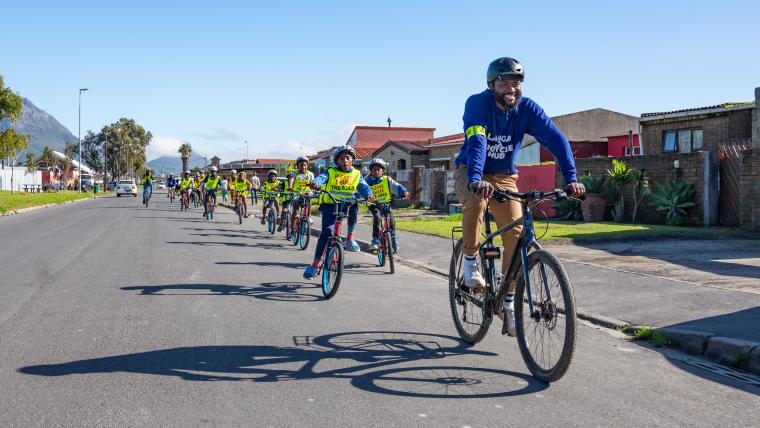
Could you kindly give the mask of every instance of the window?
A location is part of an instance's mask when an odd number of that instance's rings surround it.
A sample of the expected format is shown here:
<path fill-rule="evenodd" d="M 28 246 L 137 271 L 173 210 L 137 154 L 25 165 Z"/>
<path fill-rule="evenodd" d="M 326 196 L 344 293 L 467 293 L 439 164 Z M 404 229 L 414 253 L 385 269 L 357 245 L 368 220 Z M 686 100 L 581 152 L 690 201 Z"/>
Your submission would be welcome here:
<path fill-rule="evenodd" d="M 702 150 L 703 144 L 702 142 L 703 138 L 703 134 L 702 129 L 696 129 L 692 131 L 692 151 Z"/>
<path fill-rule="evenodd" d="M 666 130 L 663 134 L 663 152 L 670 152 L 689 153 L 702 150 L 703 146 L 703 131 L 700 127 L 695 129 Z"/>
<path fill-rule="evenodd" d="M 678 133 L 678 151 L 681 153 L 689 153 L 691 148 L 691 130 L 679 130 Z"/>
<path fill-rule="evenodd" d="M 398 162 L 398 169 L 401 170 L 406 170 L 406 160 L 404 159 L 399 159 Z"/>
<path fill-rule="evenodd" d="M 671 152 L 676 151 L 676 131 L 665 131 L 663 139 L 663 152 Z"/>

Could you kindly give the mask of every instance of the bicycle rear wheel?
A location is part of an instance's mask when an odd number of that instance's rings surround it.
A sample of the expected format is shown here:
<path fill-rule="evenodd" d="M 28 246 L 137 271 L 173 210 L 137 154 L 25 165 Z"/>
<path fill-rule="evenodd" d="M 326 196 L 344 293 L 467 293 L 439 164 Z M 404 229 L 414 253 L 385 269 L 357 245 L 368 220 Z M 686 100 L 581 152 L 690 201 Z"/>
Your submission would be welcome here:
<path fill-rule="evenodd" d="M 290 226 L 291 220 L 291 214 L 290 212 L 286 212 L 284 220 L 285 240 L 290 240 L 291 238 L 291 230 Z"/>
<path fill-rule="evenodd" d="M 322 288 L 323 294 L 326 299 L 332 298 L 336 293 L 339 287 L 342 278 L 343 262 L 344 255 L 342 246 L 336 243 L 329 246 L 327 250 L 327 256 L 325 259 L 322 269 Z"/>
<path fill-rule="evenodd" d="M 297 218 L 295 226 L 292 228 L 291 237 L 291 241 L 293 246 L 295 246 L 299 244 L 301 231 L 300 224 L 300 223 Z M 286 226 L 290 228 L 290 223 Z"/>
<path fill-rule="evenodd" d="M 305 217 L 301 219 L 301 223 L 299 227 L 300 231 L 299 246 L 301 250 L 305 250 L 308 246 L 310 238 L 310 226 L 308 218 Z"/>
<path fill-rule="evenodd" d="M 243 210 L 241 206 L 239 205 L 237 205 L 236 210 L 238 215 L 239 223 L 240 224 L 242 224 L 243 220 Z"/>
<path fill-rule="evenodd" d="M 387 253 L 386 249 L 389 244 L 386 240 L 385 234 L 382 234 L 380 238 L 380 247 L 377 251 L 378 266 L 384 267 L 387 261 L 386 258 L 386 253 Z"/>
<path fill-rule="evenodd" d="M 486 304 L 487 290 L 479 291 L 469 289 L 464 283 L 462 246 L 464 241 L 460 238 L 453 250 L 449 271 L 449 293 L 451 314 L 457 331 L 463 341 L 474 344 L 482 340 L 485 336 L 492 321 L 492 315 Z"/>
<path fill-rule="evenodd" d="M 384 239 L 385 243 L 382 248 L 386 251 L 386 256 L 390 269 L 391 274 L 395 273 L 394 256 L 394 252 L 392 246 L 392 236 L 390 231 L 386 231 Z"/>
<path fill-rule="evenodd" d="M 576 335 L 576 312 L 575 301 L 570 280 L 560 261 L 553 255 L 543 250 L 537 250 L 528 255 L 528 275 L 534 310 L 530 313 L 525 277 L 521 268 L 517 281 L 515 293 L 515 308 L 516 330 L 519 347 L 524 360 L 532 375 L 543 382 L 552 382 L 558 380 L 565 374 L 573 357 Z"/>

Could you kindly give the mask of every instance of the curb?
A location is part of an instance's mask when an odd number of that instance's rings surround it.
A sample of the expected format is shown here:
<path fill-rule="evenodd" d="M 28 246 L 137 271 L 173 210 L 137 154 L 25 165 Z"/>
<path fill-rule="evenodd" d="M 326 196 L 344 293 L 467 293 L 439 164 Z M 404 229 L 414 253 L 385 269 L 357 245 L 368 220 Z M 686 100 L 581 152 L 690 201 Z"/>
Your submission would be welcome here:
<path fill-rule="evenodd" d="M 80 202 L 105 197 L 109 195 L 96 196 L 94 195 L 88 198 L 83 198 L 64 202 L 39 205 L 8 211 L 0 215 L 0 217 L 9 216 L 35 211 L 40 209 L 49 208 Z"/>
<path fill-rule="evenodd" d="M 706 332 L 666 327 L 655 330 L 664 333 L 670 344 L 690 354 L 701 355 L 718 363 L 754 373 L 760 375 L 760 343 L 744 340 L 725 337 Z"/>

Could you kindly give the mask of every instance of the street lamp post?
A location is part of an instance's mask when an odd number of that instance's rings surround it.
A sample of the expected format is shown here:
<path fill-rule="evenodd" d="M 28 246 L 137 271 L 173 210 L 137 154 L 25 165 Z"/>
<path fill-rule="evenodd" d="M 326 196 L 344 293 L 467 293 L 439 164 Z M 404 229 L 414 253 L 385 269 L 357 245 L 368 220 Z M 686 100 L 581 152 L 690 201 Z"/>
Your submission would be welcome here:
<path fill-rule="evenodd" d="M 78 107 L 79 113 L 78 125 L 79 151 L 79 168 L 78 166 L 79 174 L 79 181 L 78 186 L 80 194 L 82 191 L 82 166 L 83 168 L 82 160 L 81 145 L 82 147 L 81 132 L 81 100 L 82 92 L 88 91 L 88 88 L 80 88 L 79 91 L 79 109 Z"/>
<path fill-rule="evenodd" d="M 107 154 L 108 132 L 108 128 L 106 128 L 105 131 L 104 152 L 103 151 L 104 157 L 103 179 L 103 191 L 105 192 L 107 189 L 107 182 L 108 184 L 107 177 Z"/>

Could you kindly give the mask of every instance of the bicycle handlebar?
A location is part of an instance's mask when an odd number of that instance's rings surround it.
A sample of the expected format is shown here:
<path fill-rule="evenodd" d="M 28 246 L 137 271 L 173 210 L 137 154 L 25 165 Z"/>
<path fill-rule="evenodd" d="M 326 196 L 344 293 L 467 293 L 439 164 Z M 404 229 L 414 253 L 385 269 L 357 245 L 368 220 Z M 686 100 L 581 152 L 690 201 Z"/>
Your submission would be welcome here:
<path fill-rule="evenodd" d="M 505 189 L 501 189 L 495 188 L 492 198 L 500 202 L 504 202 L 509 198 L 517 199 L 524 202 L 527 201 L 538 201 L 549 198 L 554 197 L 554 199 L 560 200 L 567 199 L 568 195 L 563 189 L 555 189 L 549 192 L 541 191 L 515 192 Z"/>

